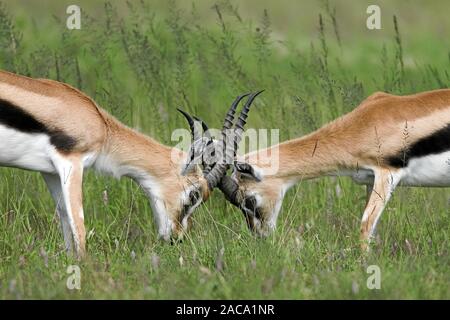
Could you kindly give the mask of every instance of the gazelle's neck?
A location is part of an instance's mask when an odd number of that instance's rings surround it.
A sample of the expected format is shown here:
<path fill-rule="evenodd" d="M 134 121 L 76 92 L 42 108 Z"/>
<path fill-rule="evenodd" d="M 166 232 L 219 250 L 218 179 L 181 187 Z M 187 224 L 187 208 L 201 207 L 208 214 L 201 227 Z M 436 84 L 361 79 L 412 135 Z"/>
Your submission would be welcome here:
<path fill-rule="evenodd" d="M 128 176 L 136 180 L 152 178 L 158 181 L 161 177 L 166 176 L 179 171 L 176 164 L 171 161 L 171 156 L 172 148 L 161 144 L 151 138 L 140 133 L 120 123 L 112 117 L 106 117 L 107 127 L 107 138 L 101 152 L 97 158 L 96 164 L 96 168 L 117 177 L 124 176 Z"/>
<path fill-rule="evenodd" d="M 255 164 L 263 170 L 262 175 L 267 178 L 277 178 L 282 180 L 289 184 L 294 183 L 302 179 L 309 179 L 324 175 L 334 174 L 340 169 L 353 167 L 355 162 L 354 158 L 337 134 L 332 131 L 337 128 L 333 125 L 329 125 L 306 136 L 288 141 L 272 147 L 268 149 L 249 154 L 246 157 L 250 163 Z M 271 165 L 261 162 L 261 159 L 271 157 Z M 277 171 L 272 168 L 273 164 L 278 167 Z M 275 164 L 278 159 L 278 165 Z"/>

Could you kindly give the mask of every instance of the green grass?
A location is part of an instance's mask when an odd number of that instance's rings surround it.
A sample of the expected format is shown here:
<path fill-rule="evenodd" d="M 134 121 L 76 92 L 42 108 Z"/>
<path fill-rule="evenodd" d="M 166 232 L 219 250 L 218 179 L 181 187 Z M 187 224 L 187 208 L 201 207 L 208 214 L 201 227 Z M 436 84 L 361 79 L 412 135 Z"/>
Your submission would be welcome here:
<path fill-rule="evenodd" d="M 352 7 L 343 1 L 329 2 L 331 9 L 336 6 L 339 43 L 324 1 L 306 3 L 289 8 L 290 3 L 254 5 L 254 0 L 241 5 L 236 3 L 203 1 L 194 6 L 184 2 L 135 2 L 131 8 L 124 2 L 107 4 L 79 1 L 84 11 L 81 31 L 65 30 L 65 3 L 54 1 L 31 7 L 20 1 L 8 2 L 0 7 L 0 68 L 18 73 L 61 80 L 80 88 L 116 117 L 167 144 L 176 145 L 170 139 L 172 130 L 186 125 L 175 109 L 179 105 L 203 118 L 213 127 L 218 127 L 228 105 L 238 93 L 266 88 L 251 114 L 248 128 L 280 128 L 281 140 L 300 136 L 351 110 L 368 95 L 377 90 L 403 94 L 446 87 L 450 84 L 449 30 L 443 2 L 409 7 L 399 2 L 383 3 L 383 30 L 371 32 L 365 29 L 365 3 Z M 228 298 L 373 299 L 450 298 L 449 245 L 449 189 L 399 188 L 382 216 L 374 249 L 368 257 L 359 253 L 358 234 L 366 190 L 344 178 L 326 178 L 302 183 L 290 190 L 284 201 L 277 231 L 267 239 L 257 239 L 249 233 L 241 213 L 226 202 L 218 191 L 194 213 L 194 227 L 183 244 L 169 245 L 158 241 L 150 207 L 143 193 L 129 180 L 118 181 L 88 172 L 83 183 L 89 257 L 81 263 L 69 259 L 63 251 L 63 241 L 52 200 L 39 174 L 15 169 L 1 168 L 0 176 L 0 298 L 24 299 L 33 298 L 132 298 L 163 299 Z M 81 290 L 68 290 L 66 268 L 72 264 L 79 264 L 81 269 Z M 366 286 L 368 265 L 379 265 L 382 277 L 380 290 L 369 290 Z M 399 34 L 394 29 L 392 14 L 397 15 Z"/>

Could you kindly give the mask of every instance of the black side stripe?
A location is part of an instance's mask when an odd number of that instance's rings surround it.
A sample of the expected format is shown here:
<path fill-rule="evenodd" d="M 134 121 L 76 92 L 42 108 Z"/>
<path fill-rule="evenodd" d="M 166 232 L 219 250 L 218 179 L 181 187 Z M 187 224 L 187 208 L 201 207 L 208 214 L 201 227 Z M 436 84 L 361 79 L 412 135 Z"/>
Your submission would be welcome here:
<path fill-rule="evenodd" d="M 22 132 L 29 133 L 40 133 L 47 134 L 50 138 L 50 142 L 59 150 L 65 152 L 71 151 L 75 147 L 77 142 L 75 138 L 67 135 L 59 130 L 50 129 L 33 117 L 33 116 L 6 100 L 0 98 L 0 124 L 4 125 Z"/>
<path fill-rule="evenodd" d="M 436 131 L 432 134 L 419 140 L 412 145 L 409 149 L 403 150 L 395 156 L 388 157 L 386 160 L 389 165 L 399 168 L 406 167 L 411 159 L 414 158 L 422 157 L 433 154 L 437 154 L 445 152 L 450 150 L 450 123 L 444 127 Z"/>

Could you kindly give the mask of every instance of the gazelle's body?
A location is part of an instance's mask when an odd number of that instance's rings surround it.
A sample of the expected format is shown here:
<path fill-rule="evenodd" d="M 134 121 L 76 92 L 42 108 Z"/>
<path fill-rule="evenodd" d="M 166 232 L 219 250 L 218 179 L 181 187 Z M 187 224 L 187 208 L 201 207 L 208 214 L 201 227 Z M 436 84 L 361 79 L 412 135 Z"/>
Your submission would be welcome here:
<path fill-rule="evenodd" d="M 367 204 L 362 218 L 361 233 L 362 240 L 369 240 L 375 229 L 378 220 L 395 187 L 399 185 L 411 186 L 440 187 L 450 186 L 450 90 L 437 90 L 406 96 L 397 96 L 384 93 L 375 93 L 365 100 L 356 109 L 307 136 L 282 143 L 269 149 L 247 154 L 243 160 L 252 166 L 253 171 L 250 175 L 260 178 L 260 182 L 241 174 L 238 169 L 234 177 L 238 182 L 242 201 L 254 197 L 255 205 L 251 208 L 243 208 L 244 212 L 253 211 L 257 214 L 247 214 L 247 219 L 251 227 L 261 234 L 265 234 L 274 228 L 284 194 L 288 188 L 301 180 L 326 175 L 349 175 L 357 182 L 368 185 L 368 195 Z M 279 170 L 274 174 L 267 174 L 263 164 L 258 160 L 260 154 L 275 154 L 276 148 L 279 155 Z"/>
<path fill-rule="evenodd" d="M 190 203 L 190 192 L 194 191 L 205 198 L 209 195 L 206 182 L 198 172 L 192 172 L 185 176 L 180 176 L 181 164 L 171 161 L 172 148 L 164 146 L 149 138 L 125 126 L 101 109 L 87 96 L 68 85 L 54 81 L 41 79 L 33 79 L 0 71 L 0 165 L 33 170 L 41 172 L 57 205 L 57 210 L 60 216 L 67 249 L 74 249 L 79 256 L 83 255 L 85 248 L 85 233 L 82 200 L 82 178 L 84 169 L 91 167 L 118 177 L 129 176 L 141 185 L 150 198 L 160 236 L 165 239 L 169 238 L 172 232 L 179 234 L 188 223 L 187 218 L 193 210 L 201 201 L 201 197 L 195 197 L 195 203 Z"/>

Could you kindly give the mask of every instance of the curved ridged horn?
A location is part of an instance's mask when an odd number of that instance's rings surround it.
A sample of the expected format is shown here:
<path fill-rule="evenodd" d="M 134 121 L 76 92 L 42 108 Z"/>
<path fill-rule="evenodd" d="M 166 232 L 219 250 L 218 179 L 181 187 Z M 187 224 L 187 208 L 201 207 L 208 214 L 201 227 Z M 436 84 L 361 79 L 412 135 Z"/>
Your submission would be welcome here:
<path fill-rule="evenodd" d="M 211 156 L 213 155 L 213 151 L 211 151 L 210 146 L 212 145 L 213 149 L 214 147 L 213 142 L 213 138 L 210 133 L 208 125 L 201 118 L 194 116 L 192 117 L 197 121 L 201 122 L 202 127 L 203 131 L 203 134 L 208 140 L 205 147 L 204 146 L 202 158 L 203 172 L 204 175 L 208 173 L 211 169 L 212 168 L 210 164 L 209 163 L 205 163 L 204 152 L 209 152 L 207 156 Z"/>
<path fill-rule="evenodd" d="M 227 137 L 226 134 L 226 130 L 231 128 L 232 121 L 234 120 L 234 114 L 236 110 L 237 105 L 243 98 L 249 94 L 245 94 L 247 95 L 240 96 L 235 100 L 225 118 L 224 125 L 222 132 L 222 146 L 226 145 L 225 146 L 225 162 L 217 163 L 214 167 L 205 177 L 207 181 L 209 189 L 211 190 L 216 187 L 225 175 L 227 170 L 229 166 L 229 162 L 233 159 L 236 152 L 236 136 L 234 145 L 226 144 Z M 239 135 L 239 141 L 242 134 L 241 130 L 244 128 L 250 107 L 253 101 L 258 94 L 262 92 L 261 91 L 251 95 L 247 101 L 246 105 L 242 111 L 238 120 L 239 124 L 239 131 L 237 131 Z M 220 186 L 221 190 L 224 192 L 227 197 L 230 196 L 230 198 L 234 197 L 231 193 L 232 190 L 228 187 L 223 186 L 225 190 L 222 190 L 222 186 Z M 232 184 L 231 182 L 226 185 L 231 186 Z M 226 181 L 230 181 L 227 178 Z"/>
<path fill-rule="evenodd" d="M 195 124 L 193 118 L 186 112 L 178 108 L 177 109 L 186 119 L 189 125 L 191 131 L 191 135 L 194 142 L 200 138 L 198 132 L 195 128 Z"/>
<path fill-rule="evenodd" d="M 264 91 L 265 90 L 261 90 L 261 91 L 255 93 L 250 96 L 240 114 L 235 126 L 235 131 L 234 152 L 234 156 L 236 156 L 238 145 L 240 143 L 248 115 L 248 113 L 250 109 L 250 107 L 254 100 L 258 95 Z"/>
<path fill-rule="evenodd" d="M 211 139 L 211 134 L 210 136 L 209 128 L 206 123 L 207 122 L 205 122 L 201 119 L 195 116 L 192 117 L 195 119 L 195 120 L 200 122 L 202 126 L 202 128 L 206 137 L 210 139 Z"/>
<path fill-rule="evenodd" d="M 225 147 L 226 135 L 226 131 L 230 129 L 231 129 L 232 125 L 233 125 L 234 117 L 237 107 L 243 98 L 247 97 L 251 93 L 247 93 L 236 97 L 226 114 L 223 125 L 222 132 L 222 138 L 219 143 L 219 147 L 220 151 L 218 152 L 222 152 Z M 204 175 L 208 175 L 211 170 L 211 168 L 209 168 L 204 171 Z M 215 167 L 216 167 L 220 164 L 216 164 Z M 211 190 L 215 187 L 213 187 L 209 189 Z M 225 172 L 227 168 L 226 167 L 224 172 Z M 209 181 L 208 184 L 210 185 Z"/>
<path fill-rule="evenodd" d="M 237 97 L 232 104 L 225 117 L 222 131 L 224 131 L 230 129 L 232 127 L 234 119 L 234 115 L 236 111 L 236 109 L 241 100 L 247 96 L 251 94 L 249 93 L 245 94 L 244 94 Z"/>
<path fill-rule="evenodd" d="M 241 140 L 244 129 L 250 108 L 253 101 L 258 95 L 265 90 L 260 91 L 255 93 L 250 96 L 240 114 L 235 126 L 234 140 L 233 151 L 233 158 L 236 156 L 238 145 Z M 241 207 L 241 199 L 239 199 L 239 193 L 238 195 L 239 188 L 238 184 L 231 178 L 229 176 L 223 175 L 218 186 L 225 196 L 227 200 L 237 207 Z M 227 153 L 230 153 L 230 148 L 227 147 Z"/>
<path fill-rule="evenodd" d="M 224 175 L 221 180 L 218 186 L 219 188 L 223 193 L 226 199 L 235 206 L 240 208 L 242 200 L 239 197 L 239 193 L 238 195 L 239 188 L 238 183 L 233 180 L 230 176 Z"/>

